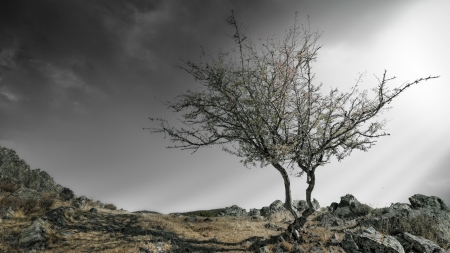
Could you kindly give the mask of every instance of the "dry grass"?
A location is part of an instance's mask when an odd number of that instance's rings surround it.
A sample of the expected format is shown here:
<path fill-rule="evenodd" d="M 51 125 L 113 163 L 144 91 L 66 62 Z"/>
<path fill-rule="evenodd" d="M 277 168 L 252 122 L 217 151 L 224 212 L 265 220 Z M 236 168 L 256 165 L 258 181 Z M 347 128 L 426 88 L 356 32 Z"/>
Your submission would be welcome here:
<path fill-rule="evenodd" d="M 251 252 L 247 249 L 255 238 L 268 238 L 282 234 L 292 220 L 291 214 L 279 213 L 263 220 L 255 219 L 248 217 L 203 217 L 197 216 L 197 221 L 189 222 L 185 220 L 187 216 L 174 217 L 173 215 L 147 213 L 143 214 L 136 214 L 124 211 L 100 208 L 96 202 L 88 201 L 88 205 L 81 209 L 73 208 L 73 211 L 66 211 L 65 216 L 66 226 L 62 228 L 52 226 L 47 229 L 48 249 L 44 252 L 138 252 L 142 249 L 147 249 L 154 253 L 161 249 L 167 252 L 183 252 L 187 249 L 191 252 L 216 252 L 220 251 L 235 252 Z M 320 222 L 315 219 L 326 210 L 320 210 L 312 215 L 301 234 L 303 242 L 299 246 L 286 241 L 279 244 L 268 245 L 269 251 L 281 246 L 284 252 L 294 252 L 298 249 L 308 253 L 313 247 L 320 249 L 324 252 L 340 252 L 336 246 L 330 246 L 329 242 L 331 238 L 341 241 L 344 237 L 343 229 L 335 230 L 319 226 Z M 0 252 L 21 252 L 11 245 L 15 242 L 8 239 L 16 238 L 22 229 L 30 225 L 32 217 L 43 217 L 47 211 L 62 206 L 69 206 L 70 203 L 55 199 L 51 202 L 46 200 L 44 204 L 37 204 L 37 208 L 31 209 L 26 205 L 18 208 L 12 218 L 1 221 L 0 230 Z M 269 229 L 264 226 L 269 222 L 281 227 L 281 230 Z M 98 208 L 98 213 L 88 211 L 93 207 Z M 4 199 L 0 203 L 7 203 Z"/>

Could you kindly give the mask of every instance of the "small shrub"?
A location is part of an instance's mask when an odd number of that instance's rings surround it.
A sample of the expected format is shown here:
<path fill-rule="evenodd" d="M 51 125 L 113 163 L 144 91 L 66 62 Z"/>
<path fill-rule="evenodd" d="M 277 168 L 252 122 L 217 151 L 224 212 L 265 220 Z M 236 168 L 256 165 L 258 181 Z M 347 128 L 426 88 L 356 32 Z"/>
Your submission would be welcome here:
<path fill-rule="evenodd" d="M 106 209 L 113 210 L 117 210 L 117 207 L 113 204 L 107 204 L 103 207 Z"/>
<path fill-rule="evenodd" d="M 397 217 L 390 219 L 383 220 L 379 228 L 381 233 L 394 235 L 403 232 L 407 232 L 417 236 L 419 236 L 432 241 L 437 242 L 439 246 L 445 248 L 449 246 L 444 242 L 440 240 L 439 234 L 441 233 L 438 228 L 438 224 L 433 218 L 428 216 L 424 214 L 420 214 L 414 217 Z"/>
<path fill-rule="evenodd" d="M 376 208 L 371 210 L 370 213 L 374 216 L 381 216 L 381 215 L 389 212 L 389 208 L 388 207 L 385 207 L 381 208 Z"/>
<path fill-rule="evenodd" d="M 193 215 L 203 217 L 215 217 L 216 215 L 215 213 L 208 211 L 196 211 L 198 212 L 193 212 L 189 213 L 189 215 Z"/>
<path fill-rule="evenodd" d="M 372 208 L 369 206 L 365 204 L 360 204 L 353 207 L 352 205 L 351 209 L 353 213 L 359 216 L 364 216 L 368 214 L 372 211 Z"/>
<path fill-rule="evenodd" d="M 51 206 L 54 204 L 55 200 L 53 197 L 49 196 L 46 196 L 39 200 L 38 206 L 39 204 L 39 208 L 40 208 L 46 211 L 50 210 Z"/>

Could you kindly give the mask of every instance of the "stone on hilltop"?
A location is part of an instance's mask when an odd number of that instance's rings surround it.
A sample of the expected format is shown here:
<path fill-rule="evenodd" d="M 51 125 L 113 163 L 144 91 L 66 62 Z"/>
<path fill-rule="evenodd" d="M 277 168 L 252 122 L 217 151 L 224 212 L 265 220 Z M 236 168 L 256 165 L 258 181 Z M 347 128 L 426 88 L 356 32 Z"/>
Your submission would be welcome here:
<path fill-rule="evenodd" d="M 412 196 L 409 199 L 410 202 L 412 207 L 416 209 L 421 208 L 431 208 L 440 210 L 449 211 L 449 210 L 445 204 L 439 197 L 431 196 L 427 196 L 420 194 L 416 194 Z"/>
<path fill-rule="evenodd" d="M 234 205 L 230 207 L 226 207 L 224 211 L 223 210 L 224 216 L 247 216 L 247 214 L 246 209 L 244 209 L 236 205 Z"/>
<path fill-rule="evenodd" d="M 350 194 L 346 194 L 345 196 L 342 196 L 340 202 L 337 207 L 340 208 L 340 207 L 344 207 L 351 206 L 352 204 L 356 205 L 360 205 L 361 204 L 354 196 Z"/>

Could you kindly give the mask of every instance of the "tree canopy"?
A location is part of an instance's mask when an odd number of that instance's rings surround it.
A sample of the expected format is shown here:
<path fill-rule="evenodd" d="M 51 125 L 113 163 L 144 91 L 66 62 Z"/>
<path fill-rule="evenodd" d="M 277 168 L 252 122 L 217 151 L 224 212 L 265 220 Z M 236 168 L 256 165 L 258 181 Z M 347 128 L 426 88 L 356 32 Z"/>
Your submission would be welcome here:
<path fill-rule="evenodd" d="M 296 176 L 307 175 L 308 188 L 305 196 L 310 208 L 302 214 L 302 221 L 296 222 L 302 226 L 310 213 L 314 212 L 311 200 L 311 196 L 315 183 L 315 169 L 329 162 L 333 156 L 340 160 L 351 154 L 354 149 L 366 151 L 374 145 L 378 137 L 389 135 L 385 131 L 386 120 L 376 118 L 388 109 L 389 103 L 412 85 L 438 77 L 432 76 L 405 83 L 399 87 L 390 90 L 386 84 L 396 78 L 387 76 L 386 71 L 377 79 L 378 83 L 371 94 L 366 90 L 360 90 L 361 74 L 353 87 L 345 93 L 333 87 L 326 95 L 322 91 L 322 84 L 316 84 L 315 77 L 312 67 L 317 58 L 320 47 L 317 43 L 321 33 L 311 30 L 309 26 L 299 26 L 296 21 L 287 31 L 283 39 L 272 38 L 261 41 L 257 46 L 243 31 L 232 14 L 226 21 L 236 30 L 233 37 L 236 49 L 214 55 L 202 50 L 200 62 L 186 61 L 181 68 L 191 74 L 202 88 L 195 91 L 189 91 L 164 104 L 171 110 L 182 114 L 180 120 L 183 126 L 178 128 L 173 127 L 164 119 L 149 118 L 159 122 L 158 127 L 149 129 L 155 133 L 161 132 L 167 134 L 175 144 L 172 148 L 190 149 L 194 152 L 200 148 L 215 145 L 221 145 L 223 150 L 239 157 L 246 166 L 258 163 L 262 166 L 271 165 L 280 172 L 284 180 L 286 196 L 285 207 L 298 219 L 300 218 L 291 205 L 290 183 L 287 168 Z"/>

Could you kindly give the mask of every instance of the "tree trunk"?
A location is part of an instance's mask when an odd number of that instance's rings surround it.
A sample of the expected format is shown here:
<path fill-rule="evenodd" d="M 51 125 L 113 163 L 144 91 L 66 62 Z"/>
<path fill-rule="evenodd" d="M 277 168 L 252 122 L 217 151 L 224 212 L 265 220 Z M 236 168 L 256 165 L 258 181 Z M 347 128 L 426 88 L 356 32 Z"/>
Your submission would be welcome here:
<path fill-rule="evenodd" d="M 314 169 L 307 171 L 308 178 L 307 183 L 308 183 L 308 187 L 306 190 L 306 200 L 308 204 L 308 209 L 303 212 L 302 215 L 299 220 L 298 225 L 299 227 L 303 227 L 307 221 L 308 217 L 315 212 L 311 199 L 311 195 L 315 185 L 315 173 Z"/>
<path fill-rule="evenodd" d="M 281 174 L 283 178 L 285 187 L 285 200 L 284 207 L 289 211 L 290 211 L 296 221 L 298 219 L 298 215 L 297 214 L 293 209 L 292 204 L 292 200 L 290 186 L 290 180 L 286 171 L 280 164 L 276 163 L 272 164 Z"/>

